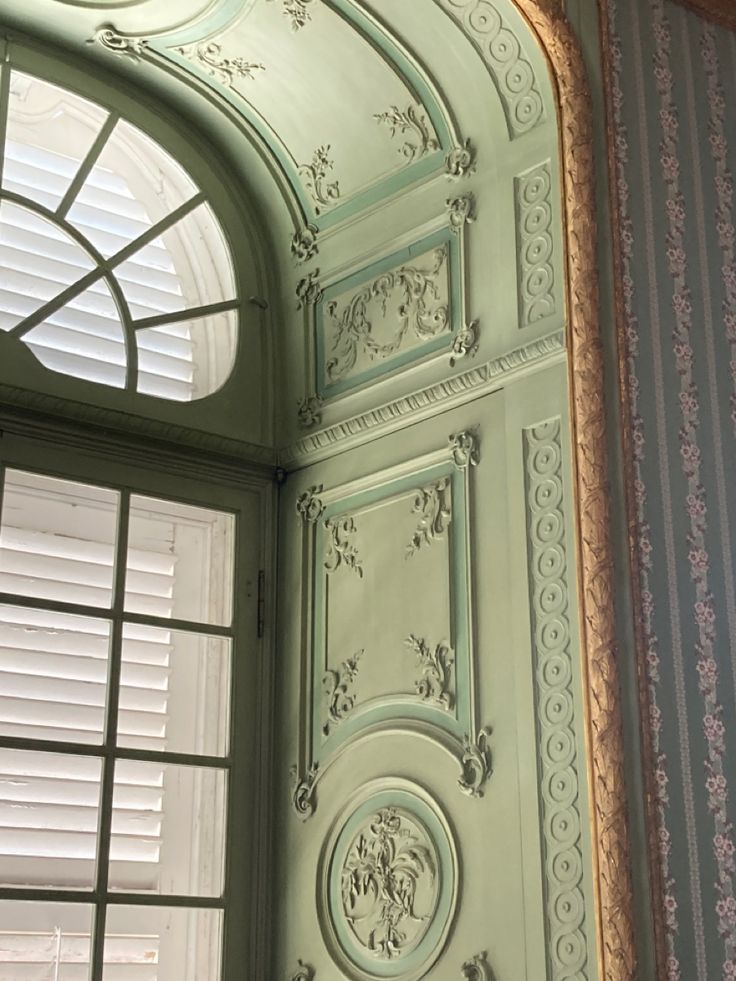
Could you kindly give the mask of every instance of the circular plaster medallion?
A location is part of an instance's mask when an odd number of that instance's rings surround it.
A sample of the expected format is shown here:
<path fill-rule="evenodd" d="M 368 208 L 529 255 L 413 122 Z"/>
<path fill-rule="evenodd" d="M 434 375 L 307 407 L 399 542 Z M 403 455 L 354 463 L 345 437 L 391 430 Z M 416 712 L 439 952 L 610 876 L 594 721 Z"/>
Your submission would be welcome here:
<path fill-rule="evenodd" d="M 437 806 L 422 789 L 403 781 L 383 782 L 367 786 L 337 821 L 323 849 L 320 906 L 321 919 L 328 949 L 347 975 L 361 980 L 386 979 L 414 981 L 424 976 L 441 952 L 455 911 L 458 878 L 456 852 L 450 829 Z"/>

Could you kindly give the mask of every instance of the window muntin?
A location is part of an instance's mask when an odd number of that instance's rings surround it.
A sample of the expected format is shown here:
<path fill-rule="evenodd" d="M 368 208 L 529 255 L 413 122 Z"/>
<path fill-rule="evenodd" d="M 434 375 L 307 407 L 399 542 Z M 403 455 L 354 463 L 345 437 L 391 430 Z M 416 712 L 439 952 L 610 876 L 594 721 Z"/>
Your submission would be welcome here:
<path fill-rule="evenodd" d="M 59 978 L 134 981 L 144 965 L 151 981 L 218 979 L 220 967 L 224 901 L 225 821 L 228 805 L 232 597 L 234 578 L 235 517 L 231 513 L 9 468 L 3 475 L 0 543 L 64 531 L 62 553 L 76 570 L 79 550 L 68 545 L 78 535 L 84 558 L 99 545 L 97 568 L 101 578 L 113 569 L 112 585 L 103 603 L 98 593 L 68 599 L 11 591 L 21 579 L 6 579 L 1 597 L 12 624 L 28 627 L 46 637 L 65 616 L 60 646 L 74 650 L 78 637 L 84 652 L 47 651 L 65 681 L 79 674 L 77 655 L 94 670 L 77 695 L 81 707 L 103 705 L 103 716 L 88 720 L 80 740 L 73 717 L 65 734 L 57 700 L 49 699 L 49 719 L 40 705 L 39 731 L 8 734 L 0 700 L 0 785 L 15 784 L 17 800 L 0 802 L 0 882 L 0 902 L 14 913 L 0 924 L 0 978 L 18 978 L 19 963 L 52 964 Z M 133 572 L 168 552 L 170 570 L 159 571 L 156 613 L 123 610 Z M 23 652 L 0 642 L 0 672 L 24 675 Z M 72 890 L 84 908 L 94 898 L 95 926 L 89 933 L 77 924 L 85 915 L 68 901 Z M 182 590 L 190 606 L 176 614 L 176 597 Z M 89 655 L 108 666 L 104 678 Z M 135 596 L 150 582 L 133 583 Z M 98 637 L 111 637 L 106 654 Z M 176 551 L 179 528 L 186 547 Z M 22 902 L 7 903 L 20 888 Z M 32 690 L 25 693 L 29 704 L 38 702 Z M 94 576 L 85 565 L 86 589 Z M 49 909 L 58 911 L 48 931 Z M 67 567 L 55 570 L 63 581 Z M 218 570 L 209 576 L 209 559 Z M 149 896 L 145 908 L 135 900 Z"/>
<path fill-rule="evenodd" d="M 239 308 L 233 262 L 222 228 L 200 189 L 171 155 L 131 123 L 68 91 L 5 65 L 0 90 L 0 115 L 7 115 L 6 139 L 0 153 L 0 329 L 18 338 L 46 368 L 68 376 L 173 401 L 189 401 L 209 396 L 225 383 L 234 365 L 239 323 Z"/>

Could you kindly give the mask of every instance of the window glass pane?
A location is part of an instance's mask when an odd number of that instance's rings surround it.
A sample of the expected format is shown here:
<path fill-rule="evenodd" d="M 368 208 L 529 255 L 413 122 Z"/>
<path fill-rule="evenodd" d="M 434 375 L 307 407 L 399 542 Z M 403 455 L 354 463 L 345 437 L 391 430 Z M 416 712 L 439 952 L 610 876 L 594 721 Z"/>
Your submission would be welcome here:
<path fill-rule="evenodd" d="M 222 893 L 226 802 L 226 772 L 220 769 L 161 763 L 119 760 L 115 765 L 109 885 L 111 889 L 206 896 L 218 896 Z"/>
<path fill-rule="evenodd" d="M 166 231 L 152 244 L 165 251 L 171 257 L 178 279 L 165 270 L 152 268 L 149 247 L 117 266 L 114 271 L 129 304 L 133 320 L 149 316 L 154 312 L 170 312 L 232 299 L 236 296 L 232 265 L 221 227 L 208 204 L 201 204 Z"/>
<path fill-rule="evenodd" d="M 217 981 L 221 978 L 222 910 L 155 907 L 115 906 L 108 907 L 105 940 L 103 981 L 195 981 Z M 120 969 L 120 964 L 139 965 L 139 973 L 126 973 Z"/>
<path fill-rule="evenodd" d="M 82 277 L 94 267 L 94 263 L 86 251 L 61 228 L 27 208 L 8 201 L 0 201 L 0 330 L 10 330 Z"/>
<path fill-rule="evenodd" d="M 86 905 L 34 902 L 0 901 L 0 981 L 88 981 L 91 950 L 93 907 Z"/>
<path fill-rule="evenodd" d="M 114 555 L 119 497 L 117 492 L 103 488 L 26 472 L 8 470 L 5 476 L 0 534 L 0 590 L 21 595 L 105 607 L 111 606 L 114 566 Z"/>
<path fill-rule="evenodd" d="M 185 401 L 206 396 L 218 390 L 228 378 L 233 366 L 236 350 L 238 313 L 234 310 L 171 324 L 136 331 L 139 365 L 138 392 L 164 396 L 172 400 Z"/>
<path fill-rule="evenodd" d="M 225 638 L 126 623 L 123 630 L 120 703 L 118 742 L 119 746 L 206 755 L 226 755 L 228 747 L 229 719 L 230 662 L 231 641 Z"/>
<path fill-rule="evenodd" d="M 3 789 L 0 801 L 0 884 L 12 886 L 51 886 L 63 888 L 91 887 L 94 883 L 101 774 L 101 761 L 97 758 L 31 751 L 0 749 L 0 785 Z"/>
<path fill-rule="evenodd" d="M 107 111 L 67 90 L 17 71 L 11 71 L 3 179 L 3 188 L 26 196 L 53 210 L 59 205 L 108 115 Z"/>
<path fill-rule="evenodd" d="M 150 498 L 131 496 L 125 601 L 126 611 L 221 625 L 230 624 L 232 616 L 233 556 L 235 521 L 233 516 L 214 510 Z"/>
<path fill-rule="evenodd" d="M 47 318 L 48 319 L 26 333 L 22 339 L 44 366 L 60 373 L 120 388 L 125 387 L 127 370 L 126 342 L 117 305 L 107 284 L 100 279 Z"/>
<path fill-rule="evenodd" d="M 9 736 L 70 741 L 93 744 L 101 744 L 104 730 L 110 627 L 107 621 L 46 611 L 7 606 L 0 606 L 0 734 Z"/>
<path fill-rule="evenodd" d="M 122 120 L 117 124 L 81 189 L 68 215 L 70 222 L 80 229 L 103 254 L 109 257 L 127 245 L 196 194 L 198 190 L 189 176 L 169 154 L 137 128 Z"/>

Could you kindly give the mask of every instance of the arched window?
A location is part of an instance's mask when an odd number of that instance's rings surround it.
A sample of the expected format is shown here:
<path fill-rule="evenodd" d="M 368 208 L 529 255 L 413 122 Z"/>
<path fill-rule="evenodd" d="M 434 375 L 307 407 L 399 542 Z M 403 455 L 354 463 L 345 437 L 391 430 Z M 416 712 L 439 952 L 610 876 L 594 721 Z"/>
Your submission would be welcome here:
<path fill-rule="evenodd" d="M 232 258 L 222 228 L 205 195 L 181 165 L 157 142 L 117 114 L 66 89 L 11 67 L 5 71 L 0 108 L 0 133 L 5 133 L 0 162 L 0 328 L 27 346 L 40 363 L 54 372 L 167 400 L 191 401 L 218 391 L 232 370 L 237 343 L 239 308 Z"/>

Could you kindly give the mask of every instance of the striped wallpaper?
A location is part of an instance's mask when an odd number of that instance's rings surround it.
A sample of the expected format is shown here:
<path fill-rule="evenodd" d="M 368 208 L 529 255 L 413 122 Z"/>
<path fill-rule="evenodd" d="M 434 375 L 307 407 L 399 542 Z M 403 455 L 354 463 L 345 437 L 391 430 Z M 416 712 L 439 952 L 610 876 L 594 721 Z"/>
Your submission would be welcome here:
<path fill-rule="evenodd" d="M 715 27 L 668 0 L 608 0 L 615 163 L 614 181 L 620 215 L 614 231 L 620 257 L 623 327 L 632 429 L 633 483 L 640 598 L 649 698 L 658 844 L 663 872 L 667 978 L 671 981 L 712 981 L 736 978 L 736 669 L 736 197 L 736 35 Z"/>

